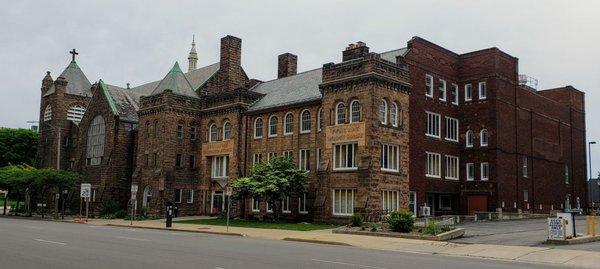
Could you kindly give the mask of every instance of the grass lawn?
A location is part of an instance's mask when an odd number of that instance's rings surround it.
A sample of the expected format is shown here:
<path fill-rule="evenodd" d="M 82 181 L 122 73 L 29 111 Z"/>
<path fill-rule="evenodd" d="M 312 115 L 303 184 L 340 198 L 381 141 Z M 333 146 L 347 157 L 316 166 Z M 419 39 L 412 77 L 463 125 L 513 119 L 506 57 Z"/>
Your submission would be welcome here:
<path fill-rule="evenodd" d="M 230 223 L 229 223 L 231 227 L 242 227 L 253 228 L 272 229 L 291 230 L 304 231 L 308 231 L 325 229 L 329 229 L 337 227 L 337 226 L 325 224 L 297 223 L 286 222 L 280 221 L 262 221 L 250 220 L 230 219 Z M 176 223 L 209 225 L 226 226 L 226 218 L 218 218 L 216 219 L 199 219 L 195 220 L 173 221 Z"/>

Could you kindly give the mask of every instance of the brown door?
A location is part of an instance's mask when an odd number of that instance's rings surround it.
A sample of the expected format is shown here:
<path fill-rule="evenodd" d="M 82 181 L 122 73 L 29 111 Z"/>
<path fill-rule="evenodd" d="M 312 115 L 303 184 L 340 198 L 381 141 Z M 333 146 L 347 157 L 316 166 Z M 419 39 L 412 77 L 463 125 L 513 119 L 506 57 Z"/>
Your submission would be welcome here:
<path fill-rule="evenodd" d="M 487 205 L 487 196 L 483 195 L 471 195 L 473 196 L 468 196 L 468 208 L 469 214 L 473 214 L 476 211 L 488 212 Z"/>

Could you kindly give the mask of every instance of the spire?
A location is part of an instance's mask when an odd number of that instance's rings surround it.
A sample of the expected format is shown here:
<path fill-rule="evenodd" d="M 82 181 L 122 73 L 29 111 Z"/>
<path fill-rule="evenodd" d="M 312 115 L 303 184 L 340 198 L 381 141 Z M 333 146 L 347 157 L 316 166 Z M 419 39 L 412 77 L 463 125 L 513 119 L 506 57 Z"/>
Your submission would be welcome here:
<path fill-rule="evenodd" d="M 163 93 L 164 91 L 168 90 L 176 94 L 196 98 L 198 98 L 198 96 L 184 74 L 180 68 L 178 63 L 176 62 L 172 68 L 163 79 L 159 83 L 151 94 L 152 95 Z"/>
<path fill-rule="evenodd" d="M 192 47 L 191 48 L 188 58 L 189 65 L 188 66 L 188 72 L 196 69 L 198 57 L 197 56 L 195 45 L 195 35 L 193 35 Z"/>

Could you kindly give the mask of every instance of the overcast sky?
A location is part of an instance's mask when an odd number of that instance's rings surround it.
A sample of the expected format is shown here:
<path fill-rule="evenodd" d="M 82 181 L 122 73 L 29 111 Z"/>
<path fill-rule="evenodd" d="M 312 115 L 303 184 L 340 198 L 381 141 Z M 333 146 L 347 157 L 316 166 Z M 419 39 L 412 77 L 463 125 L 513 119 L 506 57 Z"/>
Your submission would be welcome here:
<path fill-rule="evenodd" d="M 250 77 L 266 80 L 276 77 L 277 55 L 288 51 L 298 55 L 299 72 L 316 68 L 327 62 L 339 61 L 345 44 L 362 40 L 376 53 L 402 47 L 413 36 L 420 36 L 459 54 L 494 46 L 520 59 L 520 72 L 539 79 L 539 89 L 571 85 L 586 93 L 588 140 L 600 140 L 600 107 L 596 105 L 600 100 L 600 1 L 311 1 L 56 1 L 4 1 L 0 13 L 0 127 L 28 127 L 27 120 L 38 120 L 41 81 L 46 71 L 51 71 L 54 80 L 66 66 L 72 56 L 67 52 L 74 47 L 80 52 L 78 63 L 92 83 L 100 79 L 111 84 L 122 86 L 129 82 L 134 86 L 162 78 L 177 60 L 186 71 L 191 38 L 195 33 L 200 67 L 218 61 L 219 38 L 229 34 L 242 38 L 242 64 Z M 600 144 L 592 150 L 595 160 L 594 171 L 600 170 Z"/>

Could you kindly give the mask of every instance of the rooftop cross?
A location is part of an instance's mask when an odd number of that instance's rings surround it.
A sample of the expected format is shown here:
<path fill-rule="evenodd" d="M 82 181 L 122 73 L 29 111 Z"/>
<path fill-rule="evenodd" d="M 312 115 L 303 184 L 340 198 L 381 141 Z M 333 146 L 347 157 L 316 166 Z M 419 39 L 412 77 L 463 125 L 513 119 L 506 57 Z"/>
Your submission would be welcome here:
<path fill-rule="evenodd" d="M 75 56 L 79 54 L 74 48 L 73 50 L 68 53 L 72 54 L 72 60 L 74 63 L 75 59 Z"/>

